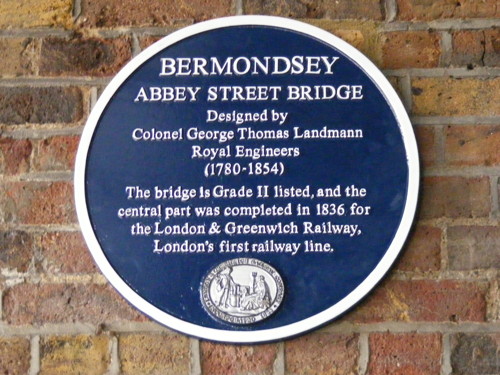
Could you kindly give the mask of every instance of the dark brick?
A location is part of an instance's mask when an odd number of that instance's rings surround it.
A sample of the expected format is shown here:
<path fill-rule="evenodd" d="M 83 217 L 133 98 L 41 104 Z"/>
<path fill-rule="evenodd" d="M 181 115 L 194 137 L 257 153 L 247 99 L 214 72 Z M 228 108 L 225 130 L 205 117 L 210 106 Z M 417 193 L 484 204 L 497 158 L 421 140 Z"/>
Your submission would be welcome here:
<path fill-rule="evenodd" d="M 95 27 L 104 28 L 120 26 L 151 26 L 170 25 L 179 20 L 188 20 L 199 21 L 231 15 L 233 5 L 231 0 L 196 0 L 192 1 L 178 0 L 151 0 L 144 2 L 139 2 L 136 0 L 82 0 L 82 14 L 80 21 L 85 27 Z"/>
<path fill-rule="evenodd" d="M 81 120 L 83 113 L 83 96 L 80 89 L 72 87 L 0 87 L 0 123 L 11 125 L 26 124 L 61 123 L 72 123 Z"/>
<path fill-rule="evenodd" d="M 419 374 L 439 375 L 441 367 L 441 354 L 442 350 L 441 339 L 441 335 L 436 333 L 429 334 L 411 333 L 372 333 L 369 337 L 370 356 L 368 368 L 369 375 L 421 375 Z"/>
<path fill-rule="evenodd" d="M 89 251 L 80 233 L 72 232 L 56 232 L 44 234 L 41 238 L 41 252 L 43 259 L 43 265 L 45 272 L 52 273 L 92 273 L 97 271 Z"/>
<path fill-rule="evenodd" d="M 26 139 L 15 139 L 8 137 L 4 138 L 0 138 L 0 174 L 11 175 L 20 174 L 29 172 L 30 166 L 30 159 L 32 152 L 33 146 L 31 141 Z"/>
<path fill-rule="evenodd" d="M 411 232 L 404 249 L 401 257 L 397 263 L 397 269 L 405 271 L 420 271 L 424 272 L 429 271 L 436 271 L 440 269 L 441 257 L 441 235 L 442 231 L 438 228 L 427 226 L 421 226 L 419 225 Z"/>
<path fill-rule="evenodd" d="M 350 335 L 345 334 L 327 333 L 313 333 L 285 343 L 285 359 L 286 373 L 290 375 L 327 375 L 331 374 L 342 375 L 348 375 L 357 373 L 358 360 L 359 356 L 358 341 L 358 335 L 354 334 Z"/>
<path fill-rule="evenodd" d="M 45 284 L 41 285 L 19 284 L 5 291 L 3 300 L 4 318 L 9 324 L 18 325 L 30 324 L 35 325 L 42 325 L 48 323 L 88 323 L 97 324 L 120 321 L 143 321 L 148 320 L 136 310 L 129 306 L 111 287 L 104 285 L 58 284 Z"/>
<path fill-rule="evenodd" d="M 424 166 L 432 166 L 436 164 L 437 160 L 437 146 L 435 130 L 434 126 L 416 126 L 414 129 L 418 145 L 419 155 L 421 162 Z"/>
<path fill-rule="evenodd" d="M 500 334 L 457 334 L 451 337 L 452 350 L 451 357 L 452 375 L 491 375 L 500 373 Z"/>
<path fill-rule="evenodd" d="M 15 270 L 22 273 L 27 272 L 31 263 L 33 255 L 33 237 L 28 233 L 21 231 L 14 231 L 10 232 L 0 232 L 0 268 L 6 268 Z"/>
<path fill-rule="evenodd" d="M 28 340 L 23 338 L 6 338 L 0 337 L 0 374 L 7 375 L 27 374 L 30 367 L 30 344 Z"/>
<path fill-rule="evenodd" d="M 131 49 L 130 40 L 126 38 L 109 39 L 91 38 L 83 38 L 79 37 L 71 39 L 57 38 L 54 37 L 43 40 L 42 44 L 40 68 L 40 75 L 57 76 L 107 76 L 115 74 L 131 57 Z"/>
<path fill-rule="evenodd" d="M 500 231 L 498 226 L 452 226 L 448 228 L 448 248 L 449 268 L 453 270 L 469 270 L 481 268 L 495 268 L 500 269 Z"/>
<path fill-rule="evenodd" d="M 482 177 L 471 178 L 450 176 L 452 177 L 426 177 L 423 181 L 421 193 L 421 203 L 419 213 L 419 217 L 424 219 L 444 217 L 455 218 L 464 218 L 487 217 L 490 213 L 490 188 L 488 178 Z"/>

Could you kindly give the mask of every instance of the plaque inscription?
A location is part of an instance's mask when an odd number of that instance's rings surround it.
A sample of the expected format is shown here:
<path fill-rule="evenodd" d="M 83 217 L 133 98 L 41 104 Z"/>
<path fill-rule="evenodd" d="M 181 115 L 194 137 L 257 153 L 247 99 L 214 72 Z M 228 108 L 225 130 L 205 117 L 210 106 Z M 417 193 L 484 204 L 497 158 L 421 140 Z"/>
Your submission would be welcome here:
<path fill-rule="evenodd" d="M 84 236 L 99 267 L 112 284 L 134 306 L 169 327 L 194 336 L 228 342 L 258 342 L 280 339 L 309 330 L 339 316 L 365 296 L 388 270 L 402 248 L 413 219 L 418 193 L 418 156 L 411 124 L 397 95 L 382 74 L 360 52 L 326 32 L 304 23 L 272 17 L 242 16 L 204 22 L 173 33 L 139 54 L 114 78 L 97 103 L 84 130 L 78 154 L 75 177 L 77 211 Z"/>

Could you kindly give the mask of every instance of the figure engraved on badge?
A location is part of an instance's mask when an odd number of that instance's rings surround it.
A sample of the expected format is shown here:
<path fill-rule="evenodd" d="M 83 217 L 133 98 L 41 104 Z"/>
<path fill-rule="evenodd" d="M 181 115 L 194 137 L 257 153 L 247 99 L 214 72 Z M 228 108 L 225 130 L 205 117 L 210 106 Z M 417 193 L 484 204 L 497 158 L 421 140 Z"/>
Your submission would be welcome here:
<path fill-rule="evenodd" d="M 251 324 L 265 319 L 274 313 L 281 304 L 284 294 L 284 285 L 281 277 L 273 267 L 259 260 L 251 258 L 238 258 L 221 263 L 210 272 L 203 281 L 201 287 L 201 298 L 206 311 L 213 317 L 235 324 Z"/>

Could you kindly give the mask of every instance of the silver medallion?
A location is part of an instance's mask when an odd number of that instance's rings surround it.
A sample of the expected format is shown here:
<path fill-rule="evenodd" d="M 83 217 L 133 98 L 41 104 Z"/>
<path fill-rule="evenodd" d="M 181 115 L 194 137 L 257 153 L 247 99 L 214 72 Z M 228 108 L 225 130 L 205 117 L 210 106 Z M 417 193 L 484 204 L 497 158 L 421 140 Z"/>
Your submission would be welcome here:
<path fill-rule="evenodd" d="M 230 323 L 243 325 L 250 324 L 266 319 L 276 311 L 282 302 L 284 294 L 284 286 L 282 278 L 274 268 L 258 259 L 248 258 L 238 258 L 221 263 L 210 272 L 203 281 L 201 287 L 201 297 L 203 305 L 208 312 L 214 317 Z"/>

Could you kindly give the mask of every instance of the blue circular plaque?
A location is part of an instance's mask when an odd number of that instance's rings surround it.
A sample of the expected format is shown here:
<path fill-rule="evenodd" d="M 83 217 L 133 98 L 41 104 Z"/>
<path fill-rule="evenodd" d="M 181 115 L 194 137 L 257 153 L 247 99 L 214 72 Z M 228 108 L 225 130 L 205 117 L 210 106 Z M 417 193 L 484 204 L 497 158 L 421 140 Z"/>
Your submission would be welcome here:
<path fill-rule="evenodd" d="M 152 318 L 177 331 L 206 339 L 241 343 L 269 341 L 296 335 L 336 318 L 361 300 L 383 277 L 400 252 L 412 223 L 417 201 L 419 173 L 417 148 L 410 121 L 396 93 L 380 71 L 362 54 L 338 38 L 316 27 L 292 20 L 259 16 L 242 16 L 214 20 L 191 26 L 169 35 L 138 55 L 116 75 L 99 99 L 83 132 L 76 162 L 75 185 L 77 211 L 82 230 L 96 263 L 114 287 L 133 305 Z"/>

